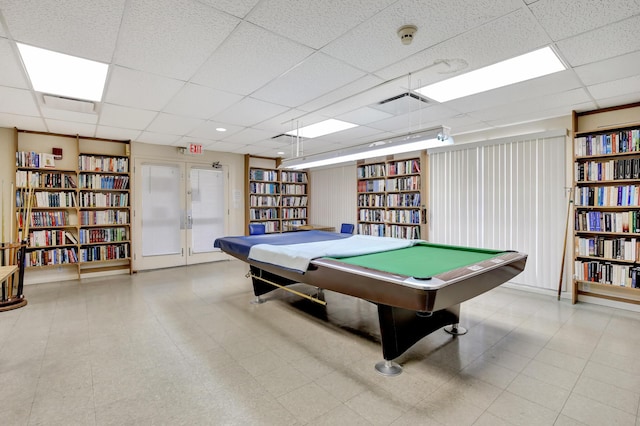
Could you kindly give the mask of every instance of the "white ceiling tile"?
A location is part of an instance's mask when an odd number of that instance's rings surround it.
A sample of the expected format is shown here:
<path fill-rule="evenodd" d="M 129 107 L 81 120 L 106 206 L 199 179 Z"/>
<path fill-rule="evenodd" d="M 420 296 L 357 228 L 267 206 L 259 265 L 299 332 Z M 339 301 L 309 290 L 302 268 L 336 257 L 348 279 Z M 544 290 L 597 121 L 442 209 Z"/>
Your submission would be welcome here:
<path fill-rule="evenodd" d="M 597 108 L 605 108 L 618 106 L 627 104 L 640 102 L 640 98 L 637 93 L 629 93 L 622 95 L 598 100 L 596 105 L 590 108 L 583 110 L 587 110 Z"/>
<path fill-rule="evenodd" d="M 247 20 L 269 30 L 311 47 L 318 49 L 345 33 L 351 28 L 373 16 L 396 0 L 353 0 L 346 2 L 339 0 L 325 0 L 321 1 L 309 0 L 292 1 L 284 0 L 265 0 L 260 2 L 247 18 Z"/>
<path fill-rule="evenodd" d="M 207 150 L 223 152 L 242 153 L 246 152 L 241 152 L 247 145 L 227 142 L 214 142 L 207 147 Z"/>
<path fill-rule="evenodd" d="M 413 73 L 411 87 L 415 88 L 438 81 L 519 55 L 533 50 L 549 43 L 550 39 L 526 10 L 521 9 L 445 41 L 437 45 L 417 53 L 413 56 L 376 72 L 376 74 L 386 80 Z M 439 63 L 444 59 L 448 63 Z"/>
<path fill-rule="evenodd" d="M 249 127 L 282 113 L 288 109 L 283 106 L 270 103 L 249 97 L 240 101 L 221 113 L 212 117 L 210 121 L 217 121 L 223 123 L 228 123 L 241 126 Z"/>
<path fill-rule="evenodd" d="M 380 131 L 379 129 L 375 129 L 367 126 L 360 126 L 323 136 L 315 139 L 307 140 L 307 143 L 314 143 L 317 141 L 324 143 L 334 144 L 335 143 L 347 146 L 357 145 L 382 139 L 379 135 Z"/>
<path fill-rule="evenodd" d="M 31 91 L 27 90 L 0 86 L 0 112 L 4 112 L 14 114 L 18 114 L 30 116 L 38 116 L 40 115 L 33 95 Z"/>
<path fill-rule="evenodd" d="M 310 124 L 320 122 L 330 117 L 328 117 L 313 113 L 308 114 L 303 111 L 295 109 L 289 109 L 283 113 L 261 122 L 253 127 L 261 129 L 268 130 L 276 134 L 278 134 L 294 130 L 297 128 L 302 127 L 307 123 Z M 299 119 L 304 116 L 304 120 Z"/>
<path fill-rule="evenodd" d="M 330 91 L 315 99 L 300 106 L 299 109 L 306 111 L 328 114 L 332 116 L 349 112 L 362 107 L 368 105 L 378 102 L 406 91 L 402 83 L 397 81 L 384 83 L 382 79 L 371 75 L 366 75 L 336 90 Z"/>
<path fill-rule="evenodd" d="M 129 129 L 98 125 L 96 129 L 96 137 L 108 139 L 124 140 L 128 140 L 135 141 L 141 132 L 138 130 Z"/>
<path fill-rule="evenodd" d="M 364 73 L 324 54 L 319 53 L 311 56 L 299 65 L 255 92 L 252 96 L 272 103 L 294 107 L 314 99 L 328 92 L 339 88 L 363 76 Z"/>
<path fill-rule="evenodd" d="M 69 121 L 81 123 L 92 124 L 97 124 L 98 118 L 98 113 L 82 113 L 78 112 L 59 109 L 45 107 L 44 105 L 40 107 L 43 117 L 48 118 L 64 121 Z"/>
<path fill-rule="evenodd" d="M 0 37 L 6 37 L 6 31 L 5 33 L 4 25 L 3 21 L 0 21 Z"/>
<path fill-rule="evenodd" d="M 469 113 L 470 116 L 481 121 L 489 122 L 499 120 L 510 117 L 517 117 L 529 114 L 533 115 L 541 111 L 546 111 L 564 107 L 567 115 L 571 113 L 572 106 L 590 101 L 589 96 L 583 88 L 579 88 L 551 96 L 545 96 L 529 99 L 525 101 L 516 102 L 491 108 L 477 110 Z"/>
<path fill-rule="evenodd" d="M 273 136 L 277 136 L 273 132 L 252 128 L 247 128 L 243 130 L 232 135 L 226 136 L 222 138 L 221 137 L 222 141 L 248 145 L 249 144 L 255 144 L 261 141 L 270 140 Z"/>
<path fill-rule="evenodd" d="M 0 9 L 5 18 L 9 30 L 14 40 L 55 51 L 103 62 L 110 62 L 113 56 L 125 4 L 125 0 L 96 0 L 89 2 L 82 0 L 54 0 L 22 1 L 0 0 Z"/>
<path fill-rule="evenodd" d="M 363 125 L 381 120 L 388 118 L 393 115 L 373 108 L 368 107 L 364 107 L 335 117 L 341 120 L 359 125 Z"/>
<path fill-rule="evenodd" d="M 519 102 L 531 98 L 537 98 L 544 95 L 551 96 L 582 86 L 572 71 L 567 70 L 546 76 L 472 95 L 446 102 L 446 106 L 461 112 L 469 112 L 482 109 L 485 109 L 514 102 Z"/>
<path fill-rule="evenodd" d="M 94 124 L 81 123 L 51 119 L 45 119 L 45 122 L 49 131 L 49 132 L 56 133 L 71 135 L 78 135 L 86 137 L 94 137 L 95 135 L 96 125 Z"/>
<path fill-rule="evenodd" d="M 168 134 L 152 133 L 154 132 L 144 131 L 137 137 L 137 141 L 146 143 L 164 145 L 172 145 L 180 139 L 180 136 Z"/>
<path fill-rule="evenodd" d="M 191 137 L 204 139 L 211 140 L 219 140 L 226 136 L 236 133 L 246 128 L 242 126 L 237 126 L 226 124 L 223 125 L 222 123 L 214 121 L 206 121 L 198 126 L 187 135 Z M 215 129 L 220 128 L 221 126 L 227 130 L 224 132 L 220 132 Z"/>
<path fill-rule="evenodd" d="M 231 32 L 238 23 L 238 19 L 216 10 L 210 6 L 191 0 L 142 0 L 129 2 L 122 23 L 115 59 L 117 64 L 182 80 L 188 80 L 216 48 Z"/>
<path fill-rule="evenodd" d="M 20 129 L 26 130 L 39 131 L 48 131 L 42 118 L 38 117 L 32 117 L 23 115 L 19 115 L 4 113 L 0 113 L 0 127 L 11 128 L 16 127 Z"/>
<path fill-rule="evenodd" d="M 247 23 L 242 23 L 214 53 L 192 79 L 193 82 L 235 93 L 247 95 L 253 92 L 288 70 L 312 54 L 313 50 L 254 25 Z"/>
<path fill-rule="evenodd" d="M 488 0 L 478 0 L 471 2 L 464 0 L 432 0 L 426 8 L 423 0 L 403 0 L 397 2 L 372 18 L 322 49 L 323 52 L 340 59 L 360 69 L 373 72 L 396 62 L 427 48 L 438 44 L 457 35 L 462 34 L 480 25 L 494 22 L 498 18 L 522 7 L 521 1 L 507 0 L 498 1 Z M 418 29 L 410 45 L 403 45 L 396 31 L 404 24 L 414 24 Z M 458 17 L 452 26 L 451 17 Z"/>
<path fill-rule="evenodd" d="M 196 84 L 187 83 L 167 105 L 163 111 L 168 113 L 205 119 L 222 111 L 242 99 L 242 96 Z"/>
<path fill-rule="evenodd" d="M 205 120 L 163 113 L 160 113 L 151 123 L 146 130 L 151 132 L 162 133 L 177 135 L 186 135 L 197 127 L 205 122 Z"/>
<path fill-rule="evenodd" d="M 0 85 L 18 88 L 22 88 L 26 89 L 29 88 L 20 60 L 15 53 L 11 46 L 10 42 L 6 39 L 0 39 L 0 58 L 2 58 L 2 66 L 0 66 Z"/>
<path fill-rule="evenodd" d="M 204 3 L 211 5 L 217 9 L 225 12 L 240 18 L 244 18 L 252 9 L 258 2 L 260 0 L 200 0 Z"/>
<path fill-rule="evenodd" d="M 615 80 L 640 74 L 640 50 L 635 52 L 630 53 L 606 60 L 595 62 L 574 68 L 574 70 L 585 85 L 592 85 L 611 80 Z"/>
<path fill-rule="evenodd" d="M 500 117 L 494 120 L 489 121 L 488 124 L 492 127 L 506 127 L 538 121 L 542 122 L 538 124 L 542 127 L 538 130 L 530 129 L 530 132 L 550 130 L 559 130 L 555 129 L 541 128 L 545 125 L 541 120 L 546 120 L 570 115 L 572 110 L 578 110 L 581 108 L 588 110 L 594 109 L 595 105 L 591 102 L 587 101 L 582 103 L 567 105 L 565 106 L 522 113 L 516 113 L 508 117 Z"/>
<path fill-rule="evenodd" d="M 593 1 L 557 0 L 541 0 L 531 5 L 530 9 L 547 33 L 556 41 L 595 29 L 640 13 L 640 3 L 634 0 L 603 0 Z"/>
<path fill-rule="evenodd" d="M 165 107 L 171 98 L 184 86 L 184 82 L 156 75 L 120 67 L 113 67 L 104 97 L 104 101 L 110 103 L 128 107 L 159 111 Z"/>
<path fill-rule="evenodd" d="M 302 156 L 328 152 L 344 149 L 346 145 L 335 143 L 331 143 L 319 141 L 314 141 L 313 140 L 305 142 Z M 285 151 L 284 158 L 289 158 L 295 156 L 290 153 Z"/>
<path fill-rule="evenodd" d="M 204 150 L 207 146 L 208 146 L 218 141 L 212 140 L 199 138 L 195 138 L 187 136 L 184 136 L 179 139 L 174 145 L 187 147 L 190 144 L 198 144 L 202 145 Z"/>
<path fill-rule="evenodd" d="M 603 99 L 631 94 L 635 94 L 636 99 L 640 100 L 640 75 L 636 75 L 634 76 L 589 86 L 586 88 L 589 92 L 596 100 Z"/>
<path fill-rule="evenodd" d="M 640 26 L 640 15 L 639 15 L 610 26 L 604 27 L 558 42 L 557 47 L 567 61 L 574 67 L 614 57 L 635 51 L 640 50 L 640 37 L 638 37 L 637 30 Z"/>
<path fill-rule="evenodd" d="M 126 107 L 104 103 L 101 108 L 99 124 L 103 126 L 119 127 L 121 128 L 141 130 L 145 129 L 157 115 L 157 112 L 133 108 Z"/>

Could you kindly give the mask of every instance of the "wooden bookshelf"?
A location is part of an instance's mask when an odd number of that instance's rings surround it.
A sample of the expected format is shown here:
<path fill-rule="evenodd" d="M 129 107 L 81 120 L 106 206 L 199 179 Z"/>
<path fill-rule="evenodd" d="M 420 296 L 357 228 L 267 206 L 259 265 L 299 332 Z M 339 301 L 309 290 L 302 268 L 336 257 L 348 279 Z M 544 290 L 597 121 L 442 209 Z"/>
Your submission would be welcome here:
<path fill-rule="evenodd" d="M 302 171 L 278 170 L 279 160 L 271 158 L 246 155 L 245 160 L 246 179 L 245 198 L 247 209 L 245 223 L 245 233 L 248 233 L 248 226 L 251 222 L 264 224 L 267 233 L 275 233 L 293 231 L 296 227 L 308 224 L 309 193 L 309 183 L 308 172 Z"/>
<path fill-rule="evenodd" d="M 27 131 L 15 129 L 16 158 L 16 185 L 15 195 L 17 240 L 26 240 L 26 270 L 45 269 L 53 267 L 74 267 L 78 277 L 89 274 L 117 270 L 132 273 L 130 214 L 130 142 L 126 141 Z M 31 197 L 31 213 L 28 217 L 24 215 L 27 197 Z M 63 155 L 56 158 L 53 154 L 53 148 L 62 148 Z M 23 233 L 27 219 L 29 223 L 28 234 Z"/>
<path fill-rule="evenodd" d="M 574 212 L 574 263 L 572 293 L 572 302 L 577 303 L 580 295 L 640 305 L 640 102 L 612 108 L 583 112 L 573 112 L 574 192 L 573 196 Z"/>
<path fill-rule="evenodd" d="M 426 153 L 418 156 L 406 158 L 388 158 L 384 161 L 370 162 L 359 161 L 356 168 L 357 178 L 357 226 L 355 231 L 359 234 L 414 239 L 427 239 L 426 216 L 426 203 L 427 197 L 426 186 Z"/>

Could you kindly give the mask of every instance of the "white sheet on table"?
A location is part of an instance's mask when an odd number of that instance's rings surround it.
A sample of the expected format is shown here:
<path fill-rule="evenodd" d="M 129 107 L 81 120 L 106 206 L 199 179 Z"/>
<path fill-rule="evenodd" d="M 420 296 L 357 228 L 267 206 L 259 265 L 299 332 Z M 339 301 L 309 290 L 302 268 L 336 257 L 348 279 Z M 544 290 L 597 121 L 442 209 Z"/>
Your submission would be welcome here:
<path fill-rule="evenodd" d="M 285 245 L 256 244 L 250 248 L 249 259 L 271 264 L 302 272 L 306 271 L 312 259 L 323 257 L 344 257 L 361 255 L 409 247 L 423 240 L 412 240 L 362 235 L 355 235 L 348 238 L 342 239 Z"/>

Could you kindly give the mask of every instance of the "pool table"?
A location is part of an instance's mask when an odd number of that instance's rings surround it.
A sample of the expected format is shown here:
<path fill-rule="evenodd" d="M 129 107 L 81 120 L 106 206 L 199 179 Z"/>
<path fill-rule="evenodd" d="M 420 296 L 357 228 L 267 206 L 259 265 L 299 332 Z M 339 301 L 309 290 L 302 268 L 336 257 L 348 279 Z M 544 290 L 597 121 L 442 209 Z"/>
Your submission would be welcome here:
<path fill-rule="evenodd" d="M 251 259 L 249 255 L 252 246 L 259 244 L 278 245 L 287 245 L 352 237 L 348 235 L 317 231 L 303 231 L 291 234 L 272 234 L 244 237 L 226 237 L 217 239 L 213 245 L 234 257 L 249 263 L 255 296 L 259 302 L 260 296 L 279 288 L 283 288 L 296 283 L 301 283 L 367 300 L 377 306 L 384 361 L 375 365 L 379 373 L 390 376 L 400 374 L 401 367 L 392 361 L 421 339 L 434 331 L 446 326 L 445 331 L 454 334 L 463 334 L 467 331 L 458 325 L 461 303 L 490 290 L 509 280 L 524 270 L 527 258 L 526 253 L 453 246 L 420 242 L 413 246 L 381 252 L 339 258 L 326 256 L 312 259 L 306 271 L 300 272 L 282 266 Z"/>

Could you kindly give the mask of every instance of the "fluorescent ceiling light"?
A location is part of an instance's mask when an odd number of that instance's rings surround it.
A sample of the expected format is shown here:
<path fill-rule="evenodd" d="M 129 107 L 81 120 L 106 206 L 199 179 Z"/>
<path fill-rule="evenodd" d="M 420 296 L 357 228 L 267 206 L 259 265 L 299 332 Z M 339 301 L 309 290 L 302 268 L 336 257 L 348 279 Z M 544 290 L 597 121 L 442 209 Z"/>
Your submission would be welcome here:
<path fill-rule="evenodd" d="M 421 131 L 394 138 L 382 140 L 370 143 L 324 153 L 287 159 L 283 160 L 280 167 L 297 170 L 323 166 L 365 159 L 409 152 L 418 151 L 439 146 L 453 144 L 453 138 L 449 136 L 449 129 L 441 126 L 436 128 Z"/>
<path fill-rule="evenodd" d="M 107 64 L 97 62 L 47 50 L 23 44 L 17 43 L 24 64 L 34 89 L 39 92 L 92 101 L 101 101 L 104 89 L 108 68 Z"/>
<path fill-rule="evenodd" d="M 318 123 L 287 132 L 284 134 L 306 138 L 313 138 L 359 126 L 357 124 L 349 123 L 344 121 L 333 119 L 329 119 Z"/>
<path fill-rule="evenodd" d="M 520 82 L 561 71 L 566 69 L 551 47 L 547 47 L 482 68 L 414 90 L 414 91 L 439 102 L 444 102 Z"/>

